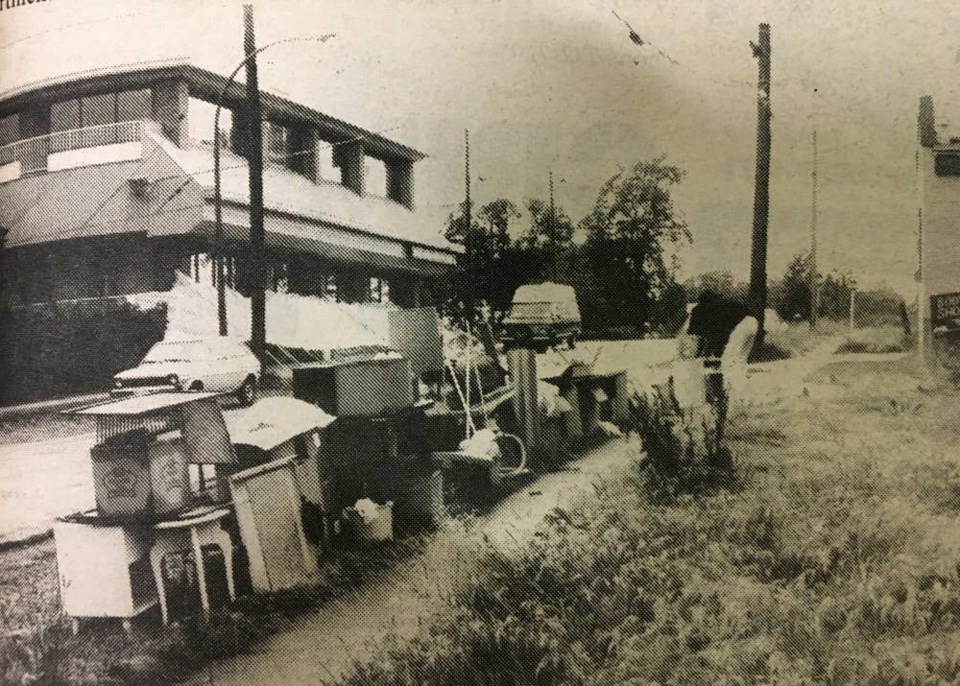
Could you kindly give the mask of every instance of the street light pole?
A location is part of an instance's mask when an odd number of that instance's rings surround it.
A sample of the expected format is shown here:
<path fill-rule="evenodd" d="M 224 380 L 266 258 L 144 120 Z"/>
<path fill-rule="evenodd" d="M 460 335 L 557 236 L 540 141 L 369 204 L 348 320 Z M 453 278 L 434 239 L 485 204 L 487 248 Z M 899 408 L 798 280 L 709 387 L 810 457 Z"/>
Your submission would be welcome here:
<path fill-rule="evenodd" d="M 234 83 L 237 75 L 256 55 L 278 44 L 299 41 L 315 40 L 323 42 L 337 35 L 332 33 L 319 36 L 293 37 L 274 41 L 249 52 L 232 72 L 218 94 L 214 120 L 214 193 L 215 215 L 214 250 L 215 255 L 218 308 L 219 336 L 228 335 L 224 276 L 223 251 L 224 235 L 223 231 L 222 210 L 220 137 L 219 121 L 224 100 L 227 92 Z"/>

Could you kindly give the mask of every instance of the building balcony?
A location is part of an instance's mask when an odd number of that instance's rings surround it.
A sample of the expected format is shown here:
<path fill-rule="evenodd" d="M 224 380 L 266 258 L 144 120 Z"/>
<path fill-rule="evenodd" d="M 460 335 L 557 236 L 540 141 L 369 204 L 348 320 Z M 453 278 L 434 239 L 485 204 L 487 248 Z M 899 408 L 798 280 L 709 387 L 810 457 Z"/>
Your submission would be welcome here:
<path fill-rule="evenodd" d="M 126 121 L 71 130 L 25 139 L 0 147 L 0 183 L 11 181 L 23 176 L 93 165 L 133 160 L 142 157 L 143 121 Z"/>

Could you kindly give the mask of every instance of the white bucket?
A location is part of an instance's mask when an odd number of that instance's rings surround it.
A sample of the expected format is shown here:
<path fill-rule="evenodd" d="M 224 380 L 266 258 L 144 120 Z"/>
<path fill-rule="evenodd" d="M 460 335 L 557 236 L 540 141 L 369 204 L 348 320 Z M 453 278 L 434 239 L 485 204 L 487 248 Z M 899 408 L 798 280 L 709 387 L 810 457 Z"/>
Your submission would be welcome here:
<path fill-rule="evenodd" d="M 372 517 L 365 517 L 353 506 L 344 509 L 344 517 L 349 522 L 355 533 L 358 541 L 365 543 L 391 541 L 393 537 L 393 502 L 389 501 L 383 504 L 377 505 L 376 515 Z"/>

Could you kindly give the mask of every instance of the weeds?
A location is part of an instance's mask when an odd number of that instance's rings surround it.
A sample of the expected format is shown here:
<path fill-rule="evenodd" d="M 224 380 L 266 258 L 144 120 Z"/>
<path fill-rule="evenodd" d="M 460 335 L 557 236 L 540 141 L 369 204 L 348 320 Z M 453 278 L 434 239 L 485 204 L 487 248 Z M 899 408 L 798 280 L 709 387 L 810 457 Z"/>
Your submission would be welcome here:
<path fill-rule="evenodd" d="M 207 619 L 198 614 L 164 628 L 153 623 L 136 628 L 132 637 L 125 636 L 114 621 L 91 621 L 74 637 L 64 621 L 56 621 L 44 628 L 24 629 L 0 638 L 0 683 L 45 685 L 78 684 L 109 684 L 113 686 L 147 686 L 175 683 L 189 676 L 190 671 L 213 660 L 240 654 L 259 641 L 286 628 L 298 617 L 315 610 L 328 600 L 348 592 L 364 582 L 368 576 L 420 552 L 424 544 L 424 538 L 414 537 L 371 549 L 342 552 L 336 561 L 324 564 L 322 580 L 315 585 L 270 593 L 242 596 L 228 606 L 215 609 Z"/>
<path fill-rule="evenodd" d="M 827 406 L 798 403 L 766 409 L 739 422 L 729 439 L 745 469 L 738 471 L 737 489 L 694 489 L 651 504 L 646 480 L 629 475 L 595 488 L 595 499 L 574 510 L 554 511 L 537 540 L 514 556 L 484 549 L 471 580 L 441 606 L 429 633 L 408 642 L 393 642 L 383 655 L 361 666 L 345 683 L 357 686 L 380 684 L 702 684 L 960 684 L 960 538 L 943 533 L 957 529 L 957 511 L 944 511 L 928 480 L 917 480 L 917 469 L 946 469 L 940 448 L 914 454 L 895 449 L 924 426 L 924 438 L 947 451 L 955 436 L 949 426 L 939 432 L 933 408 L 953 406 L 960 397 L 946 391 L 916 407 L 909 397 L 892 417 L 860 404 L 840 401 Z M 668 407 L 642 409 L 638 423 L 651 459 L 675 467 L 686 458 L 684 422 Z M 851 455 L 847 425 L 857 421 L 857 438 L 864 443 Z M 891 421 L 903 419 L 892 445 L 881 429 Z M 819 442 L 814 456 L 805 443 L 814 435 Z M 835 420 L 825 431 L 824 414 Z"/>
<path fill-rule="evenodd" d="M 656 388 L 651 394 L 634 396 L 631 403 L 632 427 L 642 440 L 645 456 L 639 465 L 644 475 L 644 482 L 652 496 L 658 502 L 672 501 L 682 494 L 697 494 L 707 492 L 716 487 L 731 482 L 733 465 L 730 451 L 717 439 L 716 424 L 717 420 L 711 406 L 682 410 L 669 386 Z"/>

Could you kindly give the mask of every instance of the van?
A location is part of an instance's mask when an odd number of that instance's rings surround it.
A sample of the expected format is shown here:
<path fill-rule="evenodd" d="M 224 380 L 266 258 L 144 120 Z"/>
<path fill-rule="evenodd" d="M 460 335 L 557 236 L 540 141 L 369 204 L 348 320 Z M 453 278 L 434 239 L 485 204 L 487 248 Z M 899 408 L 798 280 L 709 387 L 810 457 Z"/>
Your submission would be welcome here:
<path fill-rule="evenodd" d="M 544 351 L 549 346 L 554 346 L 565 341 L 570 348 L 574 348 L 581 331 L 581 317 L 574 289 L 568 285 L 546 282 L 521 286 L 515 292 L 510 310 L 503 322 L 503 331 L 501 337 L 505 349 L 524 347 Z"/>

